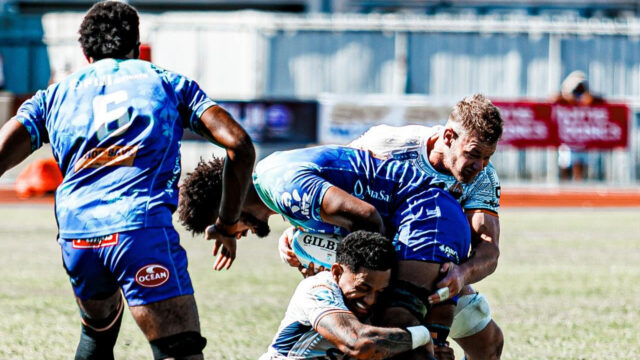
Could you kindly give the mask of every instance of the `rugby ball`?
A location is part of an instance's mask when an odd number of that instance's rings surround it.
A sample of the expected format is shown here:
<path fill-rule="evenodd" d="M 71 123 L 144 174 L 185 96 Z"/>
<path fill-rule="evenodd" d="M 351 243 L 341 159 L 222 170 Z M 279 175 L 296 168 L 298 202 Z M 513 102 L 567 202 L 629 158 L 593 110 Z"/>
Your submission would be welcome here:
<path fill-rule="evenodd" d="M 314 263 L 315 270 L 320 266 L 326 267 L 324 269 L 329 269 L 336 259 L 336 251 L 338 244 L 341 240 L 341 237 L 329 234 L 313 233 L 307 232 L 300 230 L 296 230 L 291 241 L 291 247 L 300 262 L 304 267 L 308 267 L 309 263 Z"/>

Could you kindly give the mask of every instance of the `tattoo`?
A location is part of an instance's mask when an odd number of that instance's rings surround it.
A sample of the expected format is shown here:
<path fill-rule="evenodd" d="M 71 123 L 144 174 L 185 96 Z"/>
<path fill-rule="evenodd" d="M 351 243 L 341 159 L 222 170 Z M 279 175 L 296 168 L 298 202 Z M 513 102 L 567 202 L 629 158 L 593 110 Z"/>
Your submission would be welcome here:
<path fill-rule="evenodd" d="M 348 355 L 356 353 L 371 359 L 381 359 L 385 358 L 408 351 L 412 350 L 412 341 L 410 333 L 404 329 L 396 328 L 392 328 L 376 327 L 361 323 L 352 313 L 342 312 L 334 312 L 326 315 L 319 321 L 316 330 L 324 337 Z"/>

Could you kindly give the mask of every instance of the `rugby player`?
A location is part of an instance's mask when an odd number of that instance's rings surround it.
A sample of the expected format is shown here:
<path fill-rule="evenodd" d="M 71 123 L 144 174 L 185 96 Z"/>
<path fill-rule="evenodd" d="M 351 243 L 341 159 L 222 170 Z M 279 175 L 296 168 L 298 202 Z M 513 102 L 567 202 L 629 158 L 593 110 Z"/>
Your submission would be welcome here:
<path fill-rule="evenodd" d="M 388 234 L 393 241 L 399 261 L 389 301 L 385 305 L 389 316 L 383 315 L 381 325 L 399 327 L 423 325 L 429 307 L 427 297 L 434 291 L 441 265 L 448 262 L 461 263 L 467 258 L 470 244 L 470 231 L 468 222 L 458 202 L 429 177 L 409 163 L 391 159 L 383 161 L 372 156 L 370 152 L 347 147 L 333 146 L 319 146 L 308 148 L 274 153 L 257 163 L 253 177 L 254 187 L 249 190 L 243 208 L 240 222 L 244 231 L 252 231 L 262 237 L 269 232 L 267 221 L 272 214 L 281 214 L 293 225 L 306 231 L 344 236 L 353 231 L 365 230 Z M 202 161 L 185 179 L 182 185 L 179 210 L 180 219 L 187 229 L 196 232 L 210 232 L 215 226 L 208 226 L 216 216 L 216 207 L 221 193 L 220 172 L 225 163 L 221 158 L 207 162 Z M 450 327 L 453 316 L 453 303 L 443 302 L 431 310 L 439 316 L 437 323 Z M 432 359 L 432 347 L 414 350 L 411 355 L 421 359 Z"/>
<path fill-rule="evenodd" d="M 126 299 L 131 313 L 150 343 L 154 358 L 201 359 L 206 340 L 200 333 L 200 326 L 185 254 L 172 223 L 172 215 L 178 204 L 178 182 L 181 170 L 179 149 L 184 127 L 189 128 L 226 148 L 227 156 L 221 176 L 224 187 L 214 221 L 217 229 L 209 234 L 231 259 L 235 256 L 235 244 L 241 207 L 250 183 L 255 154 L 250 138 L 228 113 L 207 97 L 195 82 L 185 77 L 137 59 L 139 51 L 139 18 L 135 9 L 122 1 L 98 2 L 88 11 L 81 24 L 79 41 L 90 65 L 37 93 L 20 107 L 17 114 L 0 131 L 0 175 L 26 158 L 30 153 L 48 142 L 64 176 L 63 182 L 56 191 L 56 216 L 59 227 L 58 240 L 61 247 L 64 266 L 70 278 L 80 312 L 82 327 L 75 359 L 112 359 Z"/>
<path fill-rule="evenodd" d="M 391 278 L 391 272 L 396 259 L 394 247 L 389 240 L 377 233 L 362 231 L 356 231 L 345 237 L 337 246 L 336 259 L 330 270 L 304 280 L 300 283 L 291 299 L 285 315 L 273 340 L 267 351 L 259 360 L 300 359 L 318 359 L 323 358 L 340 359 L 344 357 L 360 359 L 382 359 L 426 345 L 431 338 L 427 328 L 421 325 L 405 329 L 376 327 L 366 324 L 380 295 L 388 285 Z"/>
<path fill-rule="evenodd" d="M 456 104 L 445 126 L 430 127 L 414 126 L 395 127 L 384 125 L 374 127 L 348 146 L 371 151 L 378 157 L 409 161 L 426 174 L 445 182 L 450 191 L 462 193 L 459 199 L 471 226 L 472 236 L 472 253 L 469 259 L 459 266 L 444 265 L 443 270 L 448 272 L 438 284 L 438 288 L 448 287 L 451 294 L 456 294 L 461 290 L 455 313 L 455 319 L 451 329 L 451 335 L 465 351 L 468 359 L 499 359 L 503 345 L 503 335 L 497 324 L 491 318 L 487 299 L 468 285 L 479 281 L 495 271 L 499 255 L 498 241 L 500 232 L 498 213 L 500 189 L 497 173 L 489 161 L 495 150 L 502 131 L 502 120 L 498 109 L 484 95 L 476 94 L 465 98 Z M 279 247 L 282 258 L 292 266 L 300 265 L 290 246 L 290 231 L 281 235 Z M 313 265 L 310 270 L 301 269 L 305 275 L 313 274 Z M 434 295 L 431 301 L 438 301 Z"/>

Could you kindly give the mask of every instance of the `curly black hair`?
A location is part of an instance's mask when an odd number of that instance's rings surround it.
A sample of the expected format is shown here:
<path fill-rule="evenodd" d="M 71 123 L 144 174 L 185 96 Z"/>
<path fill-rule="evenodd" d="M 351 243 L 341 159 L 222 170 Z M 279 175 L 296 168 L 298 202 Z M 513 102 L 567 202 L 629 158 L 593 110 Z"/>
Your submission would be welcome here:
<path fill-rule="evenodd" d="M 98 60 L 106 58 L 123 58 L 132 50 L 136 51 L 139 44 L 139 18 L 136 9 L 126 3 L 119 1 L 105 1 L 94 4 L 86 14 L 79 29 L 79 41 L 86 57 Z"/>
<path fill-rule="evenodd" d="M 336 252 L 336 262 L 346 266 L 353 271 L 359 271 L 360 267 L 378 271 L 383 271 L 394 268 L 396 261 L 396 256 L 394 247 L 389 239 L 378 233 L 363 231 L 357 231 L 349 234 L 339 243 Z"/>
<path fill-rule="evenodd" d="M 178 207 L 179 218 L 185 228 L 195 234 L 203 233 L 208 225 L 210 225 L 217 217 L 222 194 L 224 158 L 214 158 L 207 162 L 201 159 L 193 172 L 188 173 L 180 186 L 179 209 Z"/>

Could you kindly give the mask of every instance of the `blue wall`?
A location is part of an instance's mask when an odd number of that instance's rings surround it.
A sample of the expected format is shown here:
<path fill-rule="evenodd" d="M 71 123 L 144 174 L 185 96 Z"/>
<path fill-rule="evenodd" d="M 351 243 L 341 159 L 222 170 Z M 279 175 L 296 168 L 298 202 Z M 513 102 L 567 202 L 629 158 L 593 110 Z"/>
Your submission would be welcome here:
<path fill-rule="evenodd" d="M 40 16 L 32 15 L 0 14 L 0 53 L 3 59 L 4 89 L 17 94 L 24 94 L 34 92 L 47 86 L 50 78 L 50 65 L 46 47 L 43 41 L 44 33 Z"/>

